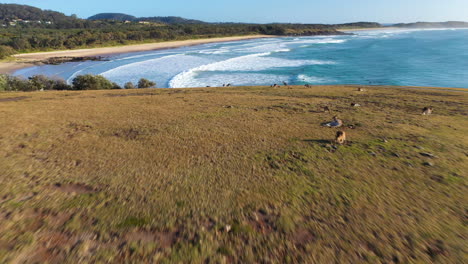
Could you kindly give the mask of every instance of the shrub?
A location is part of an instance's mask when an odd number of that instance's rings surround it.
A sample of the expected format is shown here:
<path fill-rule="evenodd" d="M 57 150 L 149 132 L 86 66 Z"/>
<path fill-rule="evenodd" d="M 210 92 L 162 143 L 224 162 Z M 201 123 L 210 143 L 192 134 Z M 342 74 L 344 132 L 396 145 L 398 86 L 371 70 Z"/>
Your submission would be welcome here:
<path fill-rule="evenodd" d="M 18 77 L 12 76 L 8 76 L 8 81 L 7 90 L 10 91 L 33 91 L 33 90 L 28 80 L 23 79 Z"/>
<path fill-rule="evenodd" d="M 88 74 L 86 75 L 81 75 L 76 77 L 72 82 L 73 86 L 72 90 L 96 90 L 111 89 L 115 89 L 119 86 L 116 84 L 111 82 L 102 76 L 98 75 L 94 75 Z"/>
<path fill-rule="evenodd" d="M 30 76 L 29 80 L 31 88 L 29 89 L 34 90 L 42 90 L 40 89 L 47 90 L 52 90 L 54 85 L 54 81 L 43 75 L 35 75 L 31 77 Z"/>
<path fill-rule="evenodd" d="M 15 53 L 14 49 L 8 46 L 6 46 L 0 45 L 0 59 L 3 59 L 14 54 L 15 54 Z"/>
<path fill-rule="evenodd" d="M 65 80 L 61 79 L 56 79 L 55 81 L 54 79 L 53 89 L 56 90 L 72 90 L 72 86 L 68 84 L 67 83 Z"/>
<path fill-rule="evenodd" d="M 116 83 L 114 82 L 112 82 L 112 86 L 113 84 L 112 89 L 122 89 L 122 87 Z"/>
<path fill-rule="evenodd" d="M 8 76 L 3 74 L 0 74 L 0 91 L 5 91 L 9 90 L 8 87 Z"/>
<path fill-rule="evenodd" d="M 135 89 L 136 88 L 132 82 L 127 82 L 126 84 L 125 82 L 124 88 L 127 89 Z"/>
<path fill-rule="evenodd" d="M 141 78 L 138 83 L 138 88 L 154 88 L 156 85 L 156 83 L 148 80 L 144 78 Z"/>

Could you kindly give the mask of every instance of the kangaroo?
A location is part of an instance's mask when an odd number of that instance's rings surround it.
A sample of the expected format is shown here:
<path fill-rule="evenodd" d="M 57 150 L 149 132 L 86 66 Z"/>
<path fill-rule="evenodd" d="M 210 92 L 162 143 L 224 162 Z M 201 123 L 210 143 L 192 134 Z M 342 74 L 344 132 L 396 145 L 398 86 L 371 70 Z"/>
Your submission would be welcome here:
<path fill-rule="evenodd" d="M 430 107 L 424 107 L 423 110 L 422 115 L 431 115 L 433 111 L 433 109 L 430 105 Z"/>
<path fill-rule="evenodd" d="M 343 131 L 337 131 L 335 141 L 338 145 L 339 143 L 340 145 L 345 143 L 346 139 L 346 133 Z"/>
<path fill-rule="evenodd" d="M 321 124 L 322 126 L 331 127 L 339 127 L 343 126 L 343 121 L 336 116 L 334 116 L 333 119 L 334 120 L 330 122 L 326 122 Z"/>

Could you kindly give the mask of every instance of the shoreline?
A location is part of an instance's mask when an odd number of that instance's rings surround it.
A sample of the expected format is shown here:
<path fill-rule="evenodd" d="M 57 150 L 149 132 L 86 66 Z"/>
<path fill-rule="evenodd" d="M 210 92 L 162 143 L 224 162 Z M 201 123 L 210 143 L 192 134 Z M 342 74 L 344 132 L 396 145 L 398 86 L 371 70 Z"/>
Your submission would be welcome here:
<path fill-rule="evenodd" d="M 338 29 L 336 30 L 346 32 L 359 31 L 367 31 L 378 30 L 395 29 L 400 29 L 402 28 L 394 27 L 379 27 L 377 28 L 364 28 L 348 29 Z"/>
<path fill-rule="evenodd" d="M 17 54 L 12 56 L 16 60 L 10 61 L 0 62 L 0 74 L 10 74 L 21 69 L 39 65 L 44 60 L 56 57 L 82 57 L 105 56 L 137 52 L 177 48 L 213 43 L 217 43 L 235 41 L 266 38 L 273 38 L 279 36 L 267 35 L 250 35 L 246 36 L 224 37 L 214 38 L 192 39 L 188 40 L 172 41 L 129 45 L 113 47 L 107 47 L 83 49 L 71 50 L 65 50 L 45 52 L 27 53 Z"/>

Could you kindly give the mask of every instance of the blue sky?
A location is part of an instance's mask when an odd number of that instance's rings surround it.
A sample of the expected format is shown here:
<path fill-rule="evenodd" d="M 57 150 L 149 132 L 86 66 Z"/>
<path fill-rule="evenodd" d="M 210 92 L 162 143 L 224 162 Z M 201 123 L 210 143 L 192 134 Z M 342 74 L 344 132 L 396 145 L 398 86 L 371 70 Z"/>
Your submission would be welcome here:
<path fill-rule="evenodd" d="M 25 4 L 47 9 L 59 11 L 68 15 L 75 14 L 82 18 L 86 18 L 97 13 L 108 12 L 114 12 L 125 13 L 137 16 L 179 16 L 211 22 L 244 22 L 267 23 L 271 22 L 326 23 L 338 23 L 362 21 L 374 21 L 384 23 L 403 22 L 459 20 L 468 21 L 468 0 L 233 0 L 229 1 L 219 0 L 135 0 L 131 1 L 111 0 L 9 0 L 0 3 L 12 3 Z"/>

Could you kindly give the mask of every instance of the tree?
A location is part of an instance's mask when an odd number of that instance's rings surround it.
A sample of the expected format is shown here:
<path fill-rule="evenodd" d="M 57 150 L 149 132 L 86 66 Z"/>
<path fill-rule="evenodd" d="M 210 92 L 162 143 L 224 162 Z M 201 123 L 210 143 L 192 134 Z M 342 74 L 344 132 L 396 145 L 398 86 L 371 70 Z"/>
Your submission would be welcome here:
<path fill-rule="evenodd" d="M 28 80 L 25 80 L 21 78 L 14 76 L 8 76 L 7 78 L 8 83 L 7 88 L 9 91 L 33 91 L 30 84 Z"/>
<path fill-rule="evenodd" d="M 135 89 L 136 88 L 132 82 L 127 82 L 126 84 L 125 82 L 124 88 L 127 89 Z"/>
<path fill-rule="evenodd" d="M 110 89 L 114 89 L 116 88 L 115 84 L 111 82 L 102 76 L 98 75 L 94 75 L 88 74 L 86 75 L 81 75 L 76 77 L 72 82 L 73 86 L 73 90 L 97 90 Z"/>
<path fill-rule="evenodd" d="M 72 86 L 69 85 L 65 80 L 61 79 L 57 79 L 52 81 L 54 82 L 53 86 L 53 89 L 56 90 L 72 90 Z"/>
<path fill-rule="evenodd" d="M 156 83 L 148 80 L 144 78 L 141 78 L 138 83 L 138 88 L 154 88 L 156 85 Z"/>
<path fill-rule="evenodd" d="M 0 59 L 2 59 L 12 55 L 15 53 L 15 50 L 12 48 L 8 46 L 6 46 L 0 45 Z"/>
<path fill-rule="evenodd" d="M 35 75 L 29 78 L 31 89 L 32 90 L 52 90 L 53 88 L 53 81 L 43 75 Z"/>

